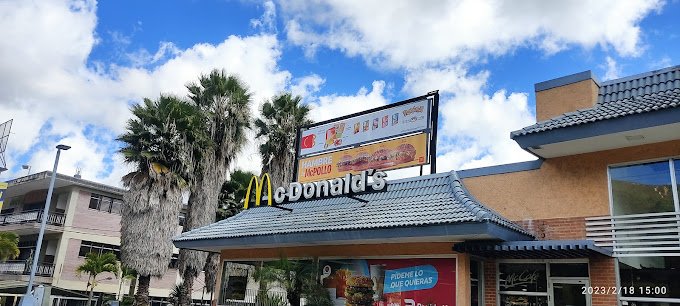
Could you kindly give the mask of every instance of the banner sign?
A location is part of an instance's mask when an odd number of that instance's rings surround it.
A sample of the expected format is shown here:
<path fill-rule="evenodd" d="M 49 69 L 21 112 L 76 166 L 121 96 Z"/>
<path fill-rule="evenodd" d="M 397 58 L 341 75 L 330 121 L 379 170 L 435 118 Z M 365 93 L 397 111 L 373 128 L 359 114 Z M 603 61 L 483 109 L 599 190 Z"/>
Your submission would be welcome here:
<path fill-rule="evenodd" d="M 8 184 L 4 182 L 0 182 L 0 210 L 2 209 L 3 205 L 4 198 L 4 194 L 8 186 Z"/>
<path fill-rule="evenodd" d="M 308 182 L 341 177 L 348 173 L 358 173 L 366 169 L 387 170 L 428 164 L 429 134 L 422 133 L 401 138 L 355 148 L 323 154 L 301 159 L 298 163 L 298 182 Z"/>
<path fill-rule="evenodd" d="M 427 97 L 413 102 L 398 105 L 355 116 L 302 130 L 297 150 L 299 158 L 331 150 L 355 146 L 365 143 L 417 132 L 426 131 L 431 128 L 430 116 L 432 103 Z"/>
<path fill-rule="evenodd" d="M 423 305 L 454 306 L 456 294 L 456 259 L 450 258 L 439 258 L 437 259 L 388 259 L 324 260 L 320 262 L 322 268 L 321 282 L 328 291 L 335 306 L 353 305 L 378 306 L 414 306 Z"/>

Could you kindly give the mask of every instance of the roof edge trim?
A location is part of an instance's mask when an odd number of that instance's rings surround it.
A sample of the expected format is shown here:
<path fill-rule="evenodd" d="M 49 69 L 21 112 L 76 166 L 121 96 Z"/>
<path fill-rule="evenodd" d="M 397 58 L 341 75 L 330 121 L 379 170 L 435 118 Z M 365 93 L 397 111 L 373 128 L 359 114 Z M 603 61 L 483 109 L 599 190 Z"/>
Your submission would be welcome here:
<path fill-rule="evenodd" d="M 587 138 L 653 127 L 676 123 L 680 122 L 680 108 L 670 108 L 656 111 L 630 115 L 577 125 L 565 127 L 523 135 L 516 134 L 511 137 L 519 144 L 521 148 L 526 150 L 531 147 L 535 147 L 543 145 Z"/>
<path fill-rule="evenodd" d="M 592 72 L 591 70 L 581 72 L 561 77 L 537 83 L 534 86 L 536 92 L 542 91 L 554 88 L 571 84 L 590 79 L 592 79 L 599 87 L 601 83 Z"/>
<path fill-rule="evenodd" d="M 484 167 L 461 170 L 457 170 L 458 176 L 462 179 L 484 176 L 501 174 L 534 170 L 536 170 L 540 168 L 544 160 L 542 159 L 536 159 L 538 160 L 527 161 L 508 164 L 504 164 Z"/>

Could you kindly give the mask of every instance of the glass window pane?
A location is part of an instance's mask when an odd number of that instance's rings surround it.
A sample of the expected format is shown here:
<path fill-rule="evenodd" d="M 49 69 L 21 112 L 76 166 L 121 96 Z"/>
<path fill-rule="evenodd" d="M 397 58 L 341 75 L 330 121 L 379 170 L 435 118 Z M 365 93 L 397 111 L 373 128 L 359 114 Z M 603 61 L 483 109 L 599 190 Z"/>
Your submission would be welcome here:
<path fill-rule="evenodd" d="M 103 197 L 101 202 L 99 210 L 103 212 L 110 212 L 111 204 L 111 202 L 113 199 L 107 197 Z"/>
<path fill-rule="evenodd" d="M 101 196 L 94 194 L 92 194 L 91 197 L 89 205 L 89 208 L 94 209 L 99 209 L 99 205 L 101 198 Z"/>
<path fill-rule="evenodd" d="M 226 298 L 236 300 L 243 300 L 245 299 L 247 283 L 247 276 L 229 276 L 227 285 Z"/>
<path fill-rule="evenodd" d="M 500 291 L 513 291 L 536 292 L 547 292 L 547 285 L 546 264 L 511 264 L 501 263 L 499 266 L 499 285 Z"/>
<path fill-rule="evenodd" d="M 114 199 L 111 205 L 111 213 L 120 214 L 121 214 L 122 205 L 122 201 L 118 199 Z"/>
<path fill-rule="evenodd" d="M 547 296 L 533 296 L 513 295 L 501 294 L 501 301 L 500 305 L 503 306 L 548 306 Z"/>
<path fill-rule="evenodd" d="M 627 292 L 622 289 L 622 295 L 627 296 L 665 298 L 680 298 L 680 257 L 621 257 L 619 260 L 619 269 L 621 284 L 622 287 L 633 287 L 633 292 Z"/>
<path fill-rule="evenodd" d="M 480 306 L 480 302 L 481 281 L 480 277 L 481 273 L 481 262 L 474 260 L 470 260 L 470 286 L 471 292 L 470 299 L 471 299 L 470 306 Z"/>
<path fill-rule="evenodd" d="M 668 161 L 651 163 L 611 168 L 610 173 L 612 193 L 613 211 L 613 215 L 641 214 L 646 213 L 669 212 L 675 210 L 671 183 L 670 168 Z"/>
<path fill-rule="evenodd" d="M 552 277 L 589 277 L 588 267 L 588 263 L 550 263 L 550 273 Z"/>

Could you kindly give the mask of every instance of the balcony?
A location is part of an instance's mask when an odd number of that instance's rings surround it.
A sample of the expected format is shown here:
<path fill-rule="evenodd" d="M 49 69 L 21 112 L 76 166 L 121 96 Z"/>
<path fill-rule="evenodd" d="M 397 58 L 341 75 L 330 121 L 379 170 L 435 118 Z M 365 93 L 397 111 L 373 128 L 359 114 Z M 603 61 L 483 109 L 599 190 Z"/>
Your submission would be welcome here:
<path fill-rule="evenodd" d="M 612 247 L 614 256 L 619 257 L 650 256 L 680 256 L 680 212 L 665 212 L 663 213 L 653 213 L 630 215 L 596 217 L 586 218 L 586 237 L 591 240 L 597 245 L 603 247 Z"/>
<path fill-rule="evenodd" d="M 32 262 L 25 261 L 21 260 L 22 261 L 8 261 L 0 263 L 0 275 L 30 275 Z M 54 271 L 54 265 L 50 263 L 38 263 L 36 272 L 36 276 L 51 277 Z"/>
<path fill-rule="evenodd" d="M 40 210 L 38 211 L 28 211 L 19 213 L 0 215 L 0 231 L 10 231 L 20 235 L 33 234 L 38 232 L 44 211 Z M 46 233 L 57 232 L 62 232 L 65 219 L 65 214 L 50 212 L 48 215 L 47 222 Z"/>

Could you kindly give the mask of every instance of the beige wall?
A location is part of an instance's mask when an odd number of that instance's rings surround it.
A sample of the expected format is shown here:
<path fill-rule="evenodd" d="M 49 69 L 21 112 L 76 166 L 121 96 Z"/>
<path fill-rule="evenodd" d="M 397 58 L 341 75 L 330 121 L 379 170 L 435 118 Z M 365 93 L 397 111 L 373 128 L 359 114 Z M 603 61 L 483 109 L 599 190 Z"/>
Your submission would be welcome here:
<path fill-rule="evenodd" d="M 528 220 L 598 216 L 610 214 L 607 169 L 609 165 L 680 156 L 680 141 L 666 142 L 550 159 L 546 160 L 540 169 L 527 171 L 468 178 L 463 180 L 466 187 L 479 201 L 506 217 L 515 221 Z"/>
<path fill-rule="evenodd" d="M 589 108 L 596 104 L 599 87 L 592 79 L 587 79 L 582 81 L 541 91 L 536 92 L 536 115 L 537 121 L 542 121 L 565 113 L 574 111 L 578 109 Z"/>
<path fill-rule="evenodd" d="M 120 223 L 121 217 L 119 214 L 104 212 L 89 208 L 91 192 L 84 190 L 79 190 L 78 193 L 77 201 L 74 201 L 75 207 L 73 211 L 73 220 L 71 225 L 73 231 L 77 231 L 107 236 L 120 237 Z"/>

